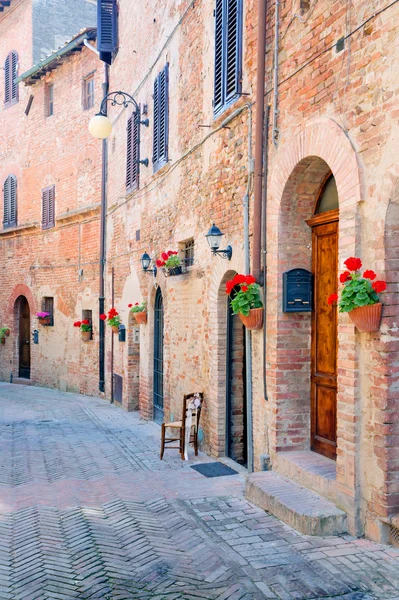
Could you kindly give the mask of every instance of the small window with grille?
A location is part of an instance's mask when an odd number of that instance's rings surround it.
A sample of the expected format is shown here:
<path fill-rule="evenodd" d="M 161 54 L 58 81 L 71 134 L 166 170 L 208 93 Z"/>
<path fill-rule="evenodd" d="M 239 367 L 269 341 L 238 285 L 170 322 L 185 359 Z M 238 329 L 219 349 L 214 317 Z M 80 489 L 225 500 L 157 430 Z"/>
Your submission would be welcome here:
<path fill-rule="evenodd" d="M 89 321 L 89 324 L 91 328 L 90 331 L 90 339 L 93 339 L 93 335 L 92 316 L 92 310 L 82 310 L 82 321 L 86 320 Z"/>
<path fill-rule="evenodd" d="M 49 313 L 50 323 L 49 321 L 49 326 L 54 326 L 54 298 L 52 297 L 43 297 L 42 302 L 42 311 L 48 313 Z"/>
<path fill-rule="evenodd" d="M 185 266 L 188 267 L 193 266 L 194 262 L 194 239 L 192 238 L 184 242 L 184 258 Z"/>
<path fill-rule="evenodd" d="M 84 110 L 88 110 L 94 107 L 94 75 L 92 74 L 84 78 L 83 83 L 83 102 L 82 102 Z"/>

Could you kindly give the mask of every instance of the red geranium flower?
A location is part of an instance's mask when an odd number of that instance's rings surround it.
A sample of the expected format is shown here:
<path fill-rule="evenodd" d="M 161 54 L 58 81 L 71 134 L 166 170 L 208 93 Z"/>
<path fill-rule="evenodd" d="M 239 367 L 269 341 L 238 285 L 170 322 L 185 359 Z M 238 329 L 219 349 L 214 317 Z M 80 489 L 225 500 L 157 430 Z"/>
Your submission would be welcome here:
<path fill-rule="evenodd" d="M 335 293 L 334 293 L 329 296 L 327 301 L 330 306 L 338 300 L 338 295 Z"/>
<path fill-rule="evenodd" d="M 246 292 L 248 291 L 248 286 L 246 285 L 242 285 L 241 287 L 241 291 Z"/>
<path fill-rule="evenodd" d="M 161 255 L 162 259 L 165 261 L 167 261 L 169 257 L 168 253 L 164 252 Z"/>
<path fill-rule="evenodd" d="M 101 314 L 99 318 L 103 321 L 105 321 L 107 319 L 107 315 L 105 314 Z"/>
<path fill-rule="evenodd" d="M 246 278 L 246 282 L 248 285 L 256 283 L 256 279 L 252 275 L 248 275 Z"/>
<path fill-rule="evenodd" d="M 84 319 L 80 324 L 81 326 L 81 324 L 85 325 L 89 325 L 89 321 L 88 319 Z"/>
<path fill-rule="evenodd" d="M 385 291 L 387 286 L 385 281 L 381 281 L 379 280 L 372 283 L 372 286 L 375 292 L 378 293 Z"/>
<path fill-rule="evenodd" d="M 157 259 L 156 262 L 156 266 L 159 268 L 161 268 L 165 266 L 165 262 L 159 259 Z"/>
<path fill-rule="evenodd" d="M 128 304 L 128 308 L 131 308 L 133 306 L 130 302 L 130 304 Z"/>
<path fill-rule="evenodd" d="M 80 327 L 81 323 L 82 322 L 78 321 L 74 323 L 74 327 Z"/>
<path fill-rule="evenodd" d="M 348 271 L 344 271 L 340 276 L 339 278 L 341 283 L 345 283 L 347 281 L 351 279 L 350 272 Z"/>
<path fill-rule="evenodd" d="M 169 250 L 167 253 L 168 257 L 172 256 L 173 255 L 173 251 Z"/>
<path fill-rule="evenodd" d="M 140 304 L 137 302 L 136 301 L 135 306 L 138 306 Z"/>
<path fill-rule="evenodd" d="M 362 267 L 362 263 L 360 259 L 361 258 L 351 257 L 344 262 L 344 264 L 350 272 L 351 271 L 355 271 L 361 268 Z"/>
<path fill-rule="evenodd" d="M 363 277 L 370 280 L 374 280 L 376 277 L 376 273 L 374 271 L 370 270 L 366 270 L 363 275 Z"/>

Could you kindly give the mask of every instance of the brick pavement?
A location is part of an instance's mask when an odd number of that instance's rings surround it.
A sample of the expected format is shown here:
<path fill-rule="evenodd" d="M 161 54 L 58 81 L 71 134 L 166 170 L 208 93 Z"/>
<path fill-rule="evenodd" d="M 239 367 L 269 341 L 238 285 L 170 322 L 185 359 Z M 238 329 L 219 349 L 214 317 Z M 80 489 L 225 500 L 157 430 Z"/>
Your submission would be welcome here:
<path fill-rule="evenodd" d="M 261 599 L 300 600 L 340 598 L 346 600 L 399 600 L 399 551 L 347 535 L 334 538 L 315 538 L 299 534 L 270 515 L 246 501 L 243 495 L 244 475 L 207 479 L 190 468 L 190 464 L 209 461 L 205 454 L 184 464 L 174 450 L 166 452 L 164 461 L 158 461 L 159 426 L 139 420 L 138 414 L 126 413 L 102 400 L 63 393 L 46 389 L 0 384 L 0 600 L 61 600 L 65 599 L 140 600 L 253 600 Z"/>

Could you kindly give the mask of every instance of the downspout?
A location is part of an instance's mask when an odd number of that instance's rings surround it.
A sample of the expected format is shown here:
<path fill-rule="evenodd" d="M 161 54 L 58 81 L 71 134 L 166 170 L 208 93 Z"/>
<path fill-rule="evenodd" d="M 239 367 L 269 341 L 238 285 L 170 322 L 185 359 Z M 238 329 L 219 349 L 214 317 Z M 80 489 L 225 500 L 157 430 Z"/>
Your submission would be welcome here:
<path fill-rule="evenodd" d="M 259 0 L 258 21 L 257 56 L 256 97 L 256 112 L 255 117 L 256 121 L 255 138 L 255 164 L 254 187 L 253 225 L 252 272 L 253 275 L 259 283 L 263 284 L 262 278 L 261 261 L 262 230 L 261 225 L 262 199 L 263 146 L 264 108 L 265 68 L 266 40 L 266 22 L 267 0 Z"/>
<path fill-rule="evenodd" d="M 275 14 L 274 57 L 273 84 L 273 88 L 274 92 L 273 96 L 273 142 L 275 146 L 277 146 L 279 134 L 278 125 L 278 115 L 279 111 L 278 106 L 278 93 L 279 57 L 279 16 L 280 0 L 275 0 Z"/>
<path fill-rule="evenodd" d="M 107 179 L 107 139 L 102 140 L 102 164 L 101 187 L 100 227 L 100 247 L 99 270 L 99 316 L 105 312 L 105 271 L 106 249 L 106 219 L 107 199 L 106 195 Z M 105 322 L 99 318 L 99 392 L 105 392 Z M 103 98 L 105 98 L 109 90 L 109 67 L 106 63 L 104 66 L 104 81 L 102 85 Z M 107 107 L 105 102 L 105 114 L 107 114 Z"/>
<path fill-rule="evenodd" d="M 246 390 L 246 408 L 247 430 L 247 463 L 248 473 L 252 473 L 254 469 L 253 460 L 253 431 L 252 388 L 252 355 L 251 332 L 248 328 L 245 328 L 245 356 Z M 247 189 L 243 200 L 244 212 L 244 266 L 245 274 L 250 274 L 250 252 L 249 229 L 249 198 L 253 173 L 252 140 L 252 107 L 249 105 L 248 112 L 248 172 Z"/>
<path fill-rule="evenodd" d="M 263 236 L 262 240 L 263 268 L 263 283 L 264 281 L 263 292 L 264 319 L 263 328 L 263 387 L 264 399 L 268 402 L 267 385 L 267 362 L 266 358 L 267 346 L 267 321 L 266 317 L 267 313 L 267 207 L 268 163 L 269 122 L 270 116 L 270 105 L 268 104 L 266 108 L 264 131 L 264 147 L 263 170 L 263 183 L 262 206 L 262 228 Z"/>

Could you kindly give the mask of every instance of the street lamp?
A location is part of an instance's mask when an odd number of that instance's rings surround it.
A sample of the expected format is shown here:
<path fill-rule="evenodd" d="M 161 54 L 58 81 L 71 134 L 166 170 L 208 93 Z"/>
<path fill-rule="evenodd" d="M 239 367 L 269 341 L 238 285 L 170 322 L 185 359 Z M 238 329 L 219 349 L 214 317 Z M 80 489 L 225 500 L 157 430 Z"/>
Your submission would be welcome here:
<path fill-rule="evenodd" d="M 153 274 L 155 278 L 157 272 L 157 268 L 150 257 L 146 251 L 142 256 L 140 260 L 142 266 L 142 270 L 146 273 L 151 274 Z M 151 264 L 153 264 L 153 268 L 151 270 L 150 268 Z"/>
<path fill-rule="evenodd" d="M 219 255 L 225 259 L 231 260 L 232 256 L 232 248 L 229 244 L 225 250 L 219 250 L 221 243 L 222 238 L 224 234 L 220 230 L 214 223 L 205 236 L 207 240 L 213 255 Z"/>
<path fill-rule="evenodd" d="M 106 107 L 108 101 L 113 106 L 117 105 L 126 108 L 131 104 L 135 107 L 136 118 L 139 120 L 139 123 L 147 127 L 149 126 L 149 119 L 140 120 L 140 107 L 134 99 L 133 97 L 126 93 L 121 91 L 108 93 L 103 99 L 100 107 L 100 111 L 89 121 L 89 131 L 92 136 L 98 139 L 104 139 L 108 138 L 112 131 L 112 124 L 107 115 L 107 111 Z"/>

